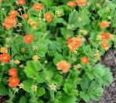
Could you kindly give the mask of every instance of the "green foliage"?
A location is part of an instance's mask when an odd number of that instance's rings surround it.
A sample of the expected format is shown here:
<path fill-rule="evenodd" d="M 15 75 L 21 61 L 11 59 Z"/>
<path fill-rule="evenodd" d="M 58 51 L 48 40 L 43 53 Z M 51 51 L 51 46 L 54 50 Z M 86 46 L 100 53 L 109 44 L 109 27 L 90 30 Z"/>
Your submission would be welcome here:
<path fill-rule="evenodd" d="M 82 4 L 76 3 L 75 4 L 75 0 L 25 0 L 24 4 L 20 4 L 19 0 L 0 0 L 0 95 L 9 96 L 8 103 L 60 103 L 80 103 L 81 99 L 88 103 L 93 100 L 98 101 L 102 95 L 104 90 L 104 86 L 109 86 L 113 79 L 112 74 L 109 68 L 100 63 L 101 58 L 108 49 L 112 48 L 116 48 L 116 4 L 116 0 L 83 0 L 86 2 Z M 15 75 L 14 71 L 8 72 L 13 69 L 16 69 L 17 73 Z M 13 74 L 13 76 L 10 75 Z"/>
<path fill-rule="evenodd" d="M 33 61 L 29 61 L 28 60 L 27 65 L 25 68 L 25 70 L 24 70 L 27 76 L 27 77 L 31 78 L 35 78 L 38 77 L 38 73 L 42 68 L 40 63 L 38 62 Z"/>
<path fill-rule="evenodd" d="M 99 100 L 99 99 L 102 95 L 104 86 L 108 85 L 113 80 L 112 75 L 108 68 L 107 68 L 100 64 L 97 64 L 93 69 L 91 66 L 91 71 L 92 71 L 89 75 L 88 73 L 84 75 L 80 83 L 81 83 L 82 92 L 81 90 L 80 95 L 85 101 L 89 102 L 90 99 L 95 100 Z"/>
<path fill-rule="evenodd" d="M 24 97 L 26 96 L 22 96 L 19 101 L 19 103 L 27 103 L 27 98 Z"/>
<path fill-rule="evenodd" d="M 8 95 L 8 90 L 6 86 L 2 83 L 0 85 L 0 95 L 4 95 L 2 96 Z"/>
<path fill-rule="evenodd" d="M 77 29 L 77 27 L 82 27 L 86 25 L 87 24 L 89 24 L 89 14 L 87 10 L 88 9 L 83 9 L 79 11 L 79 12 L 75 10 L 72 11 L 69 16 L 68 27 L 66 28 L 73 30 Z"/>

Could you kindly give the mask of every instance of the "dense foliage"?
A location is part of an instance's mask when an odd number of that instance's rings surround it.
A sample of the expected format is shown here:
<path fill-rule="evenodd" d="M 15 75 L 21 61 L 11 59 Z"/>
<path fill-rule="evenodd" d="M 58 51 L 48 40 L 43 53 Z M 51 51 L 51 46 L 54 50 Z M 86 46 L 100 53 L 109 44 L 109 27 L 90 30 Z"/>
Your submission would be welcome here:
<path fill-rule="evenodd" d="M 0 95 L 8 96 L 7 103 L 78 103 L 82 100 L 88 103 L 92 100 L 99 100 L 103 92 L 104 87 L 109 85 L 112 81 L 112 75 L 109 69 L 101 64 L 100 65 L 101 56 L 110 48 L 115 48 L 116 46 L 116 0 L 0 0 Z"/>

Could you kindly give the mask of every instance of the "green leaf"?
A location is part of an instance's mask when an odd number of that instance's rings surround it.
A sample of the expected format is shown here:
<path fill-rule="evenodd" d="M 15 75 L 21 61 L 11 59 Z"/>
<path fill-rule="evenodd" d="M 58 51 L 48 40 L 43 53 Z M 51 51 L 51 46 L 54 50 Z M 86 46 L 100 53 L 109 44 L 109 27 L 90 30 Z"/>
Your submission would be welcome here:
<path fill-rule="evenodd" d="M 5 86 L 5 84 L 4 86 L 2 82 L 0 85 L 0 95 L 4 96 L 7 95 L 8 95 L 8 90 Z"/>
<path fill-rule="evenodd" d="M 85 76 L 84 76 L 81 81 L 80 85 L 82 89 L 82 90 L 86 91 L 88 88 L 90 84 L 90 83 L 89 79 Z"/>
<path fill-rule="evenodd" d="M 111 72 L 110 69 L 100 64 L 97 64 L 95 67 L 94 71 L 94 75 L 95 75 L 97 81 L 103 85 L 103 86 L 106 85 L 110 84 L 113 80 L 113 77 Z"/>
<path fill-rule="evenodd" d="M 44 5 L 49 7 L 53 6 L 53 0 L 40 0 L 43 4 L 44 2 Z"/>
<path fill-rule="evenodd" d="M 57 85 L 62 85 L 63 80 L 63 76 L 59 74 L 55 74 L 53 78 L 53 82 Z"/>
<path fill-rule="evenodd" d="M 68 23 L 68 27 L 66 28 L 73 30 L 77 29 L 77 27 L 82 27 L 86 25 L 87 23 L 88 25 L 90 21 L 89 18 L 89 11 L 88 13 L 87 9 L 83 9 L 79 11 L 79 12 L 75 10 L 70 13 Z"/>
<path fill-rule="evenodd" d="M 78 99 L 76 97 L 72 96 L 63 95 L 62 100 L 63 102 L 61 103 L 77 103 L 76 100 Z"/>
<path fill-rule="evenodd" d="M 57 53 L 55 53 L 55 56 L 53 62 L 54 60 L 54 64 L 55 64 L 64 58 L 63 57 L 61 54 Z"/>
<path fill-rule="evenodd" d="M 28 61 L 24 70 L 24 71 L 27 76 L 27 77 L 32 78 L 37 78 L 38 76 L 39 71 L 42 69 L 41 65 L 39 61 Z"/>
<path fill-rule="evenodd" d="M 38 87 L 37 92 L 37 96 L 41 97 L 42 96 L 45 94 L 45 89 L 41 87 Z"/>
<path fill-rule="evenodd" d="M 31 88 L 33 84 L 33 80 L 29 79 L 30 80 L 26 80 L 22 82 L 23 88 L 25 91 L 30 93 Z"/>
<path fill-rule="evenodd" d="M 52 79 L 54 72 L 53 73 L 54 68 L 52 67 L 48 67 L 50 68 L 46 68 L 43 73 L 43 76 L 46 76 L 44 77 L 46 81 L 47 80 L 49 82 L 53 81 L 52 80 Z"/>
<path fill-rule="evenodd" d="M 83 92 L 80 92 L 80 96 L 84 101 L 88 102 L 90 99 L 87 93 Z"/>
<path fill-rule="evenodd" d="M 27 100 L 26 96 L 21 96 L 20 101 L 19 99 L 19 103 L 28 103 Z"/>
<path fill-rule="evenodd" d="M 64 88 L 63 89 L 66 94 L 71 96 L 75 96 L 76 95 L 77 97 L 78 93 L 77 87 L 78 81 L 77 77 L 78 79 L 78 75 L 77 71 L 73 70 L 74 71 L 71 71 L 64 83 Z"/>
<path fill-rule="evenodd" d="M 37 42 L 39 48 L 38 53 L 38 54 L 40 57 L 44 57 L 48 50 L 48 48 L 49 40 L 47 39 L 42 39 Z M 41 36 L 41 38 L 42 38 L 42 37 Z"/>

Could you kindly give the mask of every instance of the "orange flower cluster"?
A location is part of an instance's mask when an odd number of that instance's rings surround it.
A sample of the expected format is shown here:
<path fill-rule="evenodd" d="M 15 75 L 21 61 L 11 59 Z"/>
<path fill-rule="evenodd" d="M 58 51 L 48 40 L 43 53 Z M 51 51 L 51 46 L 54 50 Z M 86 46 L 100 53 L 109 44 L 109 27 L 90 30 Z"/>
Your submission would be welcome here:
<path fill-rule="evenodd" d="M 17 72 L 16 68 L 10 68 L 8 72 L 9 76 L 16 77 L 17 77 Z"/>
<path fill-rule="evenodd" d="M 32 6 L 33 10 L 37 11 L 41 11 L 44 7 L 43 4 L 39 3 L 37 3 Z"/>
<path fill-rule="evenodd" d="M 77 50 L 75 49 L 77 49 L 81 46 L 83 41 L 81 37 L 77 36 L 78 37 L 68 38 L 67 43 L 67 47 L 68 45 L 69 50 L 73 52 Z"/>
<path fill-rule="evenodd" d="M 77 6 L 82 7 L 87 5 L 87 0 L 76 0 L 74 1 L 70 1 L 66 4 L 70 7 L 74 7 Z"/>
<path fill-rule="evenodd" d="M 16 68 L 12 68 L 8 71 L 10 72 L 8 72 L 10 77 L 9 76 L 8 83 L 9 87 L 14 88 L 18 86 L 20 82 L 20 81 L 18 77 Z"/>
<path fill-rule="evenodd" d="M 56 64 L 58 70 L 60 70 L 64 73 L 67 73 L 69 70 L 71 66 L 71 64 L 70 64 L 66 61 L 64 60 L 62 60 Z"/>
<path fill-rule="evenodd" d="M 33 39 L 33 35 L 29 34 L 27 36 L 26 34 L 23 38 L 24 42 L 27 44 L 28 44 L 32 43 Z"/>
<path fill-rule="evenodd" d="M 106 32 L 102 32 L 101 35 L 101 37 L 102 41 L 107 40 L 113 39 L 112 38 L 112 34 Z"/>
<path fill-rule="evenodd" d="M 88 57 L 85 56 L 81 58 L 81 62 L 84 64 L 88 64 L 89 62 L 89 61 Z"/>
<path fill-rule="evenodd" d="M 11 58 L 10 55 L 6 53 L 2 53 L 1 55 L 0 53 L 0 62 L 5 63 L 11 62 L 10 61 Z"/>
<path fill-rule="evenodd" d="M 23 5 L 27 3 L 26 2 L 25 0 L 17 0 L 17 4 L 19 5 Z"/>
<path fill-rule="evenodd" d="M 77 5 L 81 7 L 88 5 L 87 4 L 87 0 L 76 0 Z"/>
<path fill-rule="evenodd" d="M 109 39 L 110 41 L 113 37 L 112 34 L 106 32 L 102 32 L 100 35 L 101 42 L 101 46 L 104 50 L 108 50 L 109 48 Z M 110 26 L 110 22 L 103 20 L 105 21 L 102 21 L 99 23 L 99 27 L 102 29 L 104 29 Z"/>
<path fill-rule="evenodd" d="M 2 3 L 2 0 L 0 0 L 0 3 Z"/>
<path fill-rule="evenodd" d="M 106 28 L 110 26 L 110 22 L 106 21 L 101 21 L 103 22 L 100 22 L 99 26 L 101 27 L 99 28 L 103 28 L 101 29 Z"/>
<path fill-rule="evenodd" d="M 109 48 L 109 42 L 107 41 L 103 41 L 101 42 L 101 46 L 104 50 L 108 50 Z"/>
<path fill-rule="evenodd" d="M 109 48 L 109 39 L 110 41 L 113 37 L 112 34 L 106 32 L 102 32 L 100 36 L 102 43 L 101 41 L 101 46 L 104 50 L 108 50 Z"/>
<path fill-rule="evenodd" d="M 24 19 L 28 19 L 28 14 L 22 14 L 22 18 Z"/>
<path fill-rule="evenodd" d="M 52 22 L 53 18 L 53 16 L 50 12 L 46 12 L 44 15 L 45 20 L 49 23 Z"/>
<path fill-rule="evenodd" d="M 77 3 L 74 1 L 71 1 L 67 2 L 67 4 L 69 7 L 73 7 L 77 6 Z"/>
<path fill-rule="evenodd" d="M 9 16 L 6 17 L 4 21 L 3 25 L 5 29 L 11 29 L 11 28 L 16 26 L 16 17 L 18 13 L 16 12 L 18 11 L 13 10 L 11 12 L 10 10 Z"/>

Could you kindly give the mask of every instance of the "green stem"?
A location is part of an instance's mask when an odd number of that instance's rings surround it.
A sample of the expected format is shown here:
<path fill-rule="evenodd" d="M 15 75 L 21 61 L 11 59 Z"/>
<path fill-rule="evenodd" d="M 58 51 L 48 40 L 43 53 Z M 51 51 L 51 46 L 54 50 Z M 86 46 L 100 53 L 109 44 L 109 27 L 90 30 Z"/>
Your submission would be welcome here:
<path fill-rule="evenodd" d="M 51 90 L 50 91 L 51 103 L 55 102 L 54 101 L 54 92 L 55 91 Z"/>

